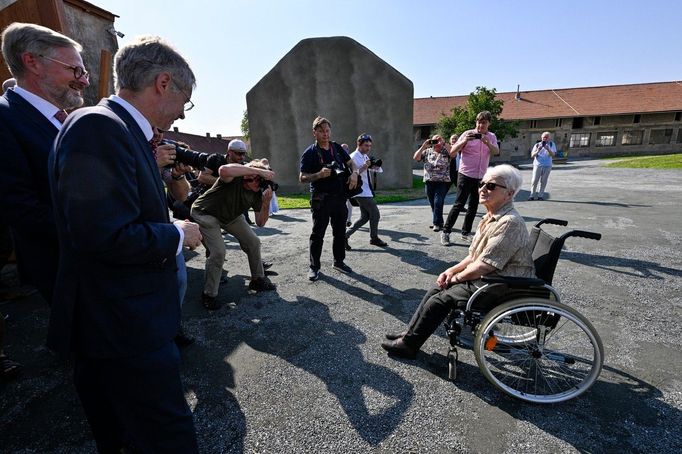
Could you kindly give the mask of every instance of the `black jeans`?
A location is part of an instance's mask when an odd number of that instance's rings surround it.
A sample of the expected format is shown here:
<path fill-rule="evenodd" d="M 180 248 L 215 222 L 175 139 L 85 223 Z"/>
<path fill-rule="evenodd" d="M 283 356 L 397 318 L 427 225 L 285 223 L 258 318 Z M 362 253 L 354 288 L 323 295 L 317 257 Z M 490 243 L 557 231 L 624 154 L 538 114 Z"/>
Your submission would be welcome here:
<path fill-rule="evenodd" d="M 405 344 L 418 350 L 428 338 L 435 332 L 438 327 L 445 319 L 451 310 L 458 308 L 464 308 L 469 298 L 477 289 L 474 283 L 481 285 L 481 281 L 475 281 L 471 282 L 467 281 L 462 283 L 453 285 L 449 288 L 444 290 L 435 286 L 426 293 L 408 324 L 407 334 L 403 338 Z"/>
<path fill-rule="evenodd" d="M 332 249 L 335 263 L 343 262 L 345 258 L 345 236 L 347 215 L 346 198 L 341 195 L 319 194 L 313 194 L 311 198 L 311 209 L 313 221 L 313 227 L 309 242 L 310 260 L 310 269 L 319 270 L 321 266 L 320 260 L 324 238 L 327 227 L 331 220 L 333 239 Z"/>
<path fill-rule="evenodd" d="M 458 174 L 457 195 L 456 201 L 450 210 L 443 230 L 448 233 L 450 233 L 455 223 L 460 212 L 466 203 L 468 207 L 462 229 L 462 234 L 470 234 L 472 231 L 472 225 L 478 209 L 478 185 L 481 179 L 472 178 L 460 173 Z"/>

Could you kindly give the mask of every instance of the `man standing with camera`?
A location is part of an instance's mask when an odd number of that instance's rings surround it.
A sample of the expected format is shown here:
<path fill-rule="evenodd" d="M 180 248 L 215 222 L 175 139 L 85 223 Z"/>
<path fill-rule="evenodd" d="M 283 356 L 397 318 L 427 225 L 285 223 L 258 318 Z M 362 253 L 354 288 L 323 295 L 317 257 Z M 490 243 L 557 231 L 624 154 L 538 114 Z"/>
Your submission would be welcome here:
<path fill-rule="evenodd" d="M 488 168 L 490 155 L 500 155 L 495 134 L 488 130 L 492 119 L 491 112 L 483 111 L 476 115 L 476 127 L 461 134 L 457 142 L 451 148 L 450 155 L 453 159 L 460 153 L 460 164 L 457 181 L 457 198 L 449 213 L 441 235 L 441 244 L 450 245 L 450 234 L 460 212 L 466 203 L 468 205 L 461 233 L 462 240 L 469 241 L 478 206 L 478 184 Z"/>
<path fill-rule="evenodd" d="M 313 135 L 316 141 L 306 149 L 301 157 L 299 181 L 303 183 L 310 183 L 311 198 L 310 202 L 313 221 L 313 227 L 309 242 L 310 256 L 310 267 L 307 278 L 312 281 L 319 280 L 320 261 L 325 232 L 330 221 L 332 226 L 333 242 L 332 246 L 334 261 L 333 268 L 344 273 L 351 273 L 352 269 L 344 263 L 345 255 L 345 233 L 347 216 L 346 199 L 347 201 L 346 188 L 351 190 L 356 188 L 358 181 L 358 172 L 355 163 L 339 144 L 330 140 L 331 130 L 331 123 L 325 118 L 318 116 L 313 122 Z M 351 172 L 350 176 L 346 176 L 348 168 Z"/>
<path fill-rule="evenodd" d="M 529 201 L 537 198 L 537 200 L 544 200 L 545 190 L 552 167 L 552 160 L 556 155 L 556 145 L 551 141 L 549 132 L 542 132 L 541 141 L 535 144 L 531 152 L 531 156 L 534 160 Z M 538 184 L 541 186 L 538 194 Z"/>
<path fill-rule="evenodd" d="M 267 182 L 273 181 L 274 173 L 260 160 L 256 159 L 245 165 L 230 163 L 219 167 L 219 179 L 211 188 L 200 196 L 192 205 L 191 216 L 199 225 L 209 255 L 205 267 L 205 281 L 201 300 L 206 309 L 215 310 L 220 307 L 216 300 L 226 251 L 221 229 L 234 236 L 238 241 L 242 250 L 247 254 L 251 276 L 248 288 L 254 291 L 270 291 L 276 288 L 265 276 L 261 254 L 261 242 L 243 216 L 244 211 L 250 208 L 254 208 L 256 223 L 259 227 L 264 226 L 269 217 L 269 206 L 273 191 Z"/>
<path fill-rule="evenodd" d="M 345 234 L 346 239 L 345 244 L 346 250 L 352 250 L 348 241 L 352 234 L 369 221 L 370 223 L 370 244 L 381 247 L 386 247 L 387 243 L 381 240 L 378 236 L 378 226 L 380 214 L 374 195 L 371 184 L 374 177 L 370 177 L 370 172 L 374 174 L 383 172 L 381 159 L 376 160 L 368 156 L 372 148 L 372 137 L 368 134 L 361 134 L 357 140 L 357 148 L 350 156 L 362 177 L 362 192 L 352 199 L 357 202 L 360 209 L 361 216 Z"/>

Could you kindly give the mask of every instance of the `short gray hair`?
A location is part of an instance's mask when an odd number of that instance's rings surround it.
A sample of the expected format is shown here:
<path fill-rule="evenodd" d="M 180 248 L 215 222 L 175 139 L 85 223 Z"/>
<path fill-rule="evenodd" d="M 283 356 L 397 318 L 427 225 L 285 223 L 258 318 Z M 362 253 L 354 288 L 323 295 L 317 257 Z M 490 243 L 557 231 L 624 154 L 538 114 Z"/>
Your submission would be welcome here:
<path fill-rule="evenodd" d="M 25 69 L 22 60 L 22 54 L 28 52 L 37 55 L 43 55 L 51 57 L 54 48 L 74 48 L 79 54 L 82 50 L 82 46 L 74 40 L 51 29 L 39 25 L 27 23 L 14 22 L 4 29 L 2 36 L 2 54 L 9 70 L 13 77 L 21 79 L 25 73 Z"/>
<path fill-rule="evenodd" d="M 196 78 L 187 61 L 168 43 L 157 36 L 141 36 L 120 49 L 116 54 L 114 60 L 115 70 L 114 74 L 116 91 L 123 89 L 139 92 L 153 84 L 155 79 L 160 73 L 167 72 L 171 74 L 180 89 L 193 89 L 196 84 Z"/>
<path fill-rule="evenodd" d="M 513 191 L 514 197 L 519 191 L 523 183 L 523 179 L 519 170 L 512 166 L 507 164 L 503 164 L 492 167 L 489 167 L 484 175 L 483 180 L 487 180 L 493 178 L 497 179 L 499 183 L 505 186 L 509 191 Z"/>

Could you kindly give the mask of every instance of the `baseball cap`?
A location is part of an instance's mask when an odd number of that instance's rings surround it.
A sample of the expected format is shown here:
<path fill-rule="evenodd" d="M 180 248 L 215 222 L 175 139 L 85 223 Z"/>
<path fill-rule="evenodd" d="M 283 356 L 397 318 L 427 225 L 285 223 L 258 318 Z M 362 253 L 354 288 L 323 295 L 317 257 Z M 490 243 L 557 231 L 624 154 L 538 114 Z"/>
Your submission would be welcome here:
<path fill-rule="evenodd" d="M 228 150 L 232 150 L 233 151 L 246 153 L 247 149 L 245 144 L 242 140 L 236 139 L 229 141 L 228 148 Z"/>

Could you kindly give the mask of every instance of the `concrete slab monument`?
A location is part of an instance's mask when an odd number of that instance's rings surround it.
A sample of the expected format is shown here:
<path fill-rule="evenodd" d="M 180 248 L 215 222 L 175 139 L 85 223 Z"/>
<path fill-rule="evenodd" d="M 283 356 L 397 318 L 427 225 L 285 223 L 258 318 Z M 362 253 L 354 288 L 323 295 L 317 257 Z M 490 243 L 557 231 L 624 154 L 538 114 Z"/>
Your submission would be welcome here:
<path fill-rule="evenodd" d="M 378 188 L 406 188 L 412 185 L 412 154 L 413 86 L 412 82 L 368 49 L 347 36 L 303 39 L 277 63 L 247 94 L 250 140 L 254 157 L 267 157 L 277 174 L 277 180 L 283 193 L 305 192 L 308 185 L 298 183 L 300 157 L 307 146 L 313 142 L 312 122 L 318 114 L 327 118 L 332 122 L 332 140 L 349 145 L 351 152 L 355 149 L 357 135 L 368 132 L 373 138 L 373 156 L 383 159 L 384 173 L 378 177 Z"/>

